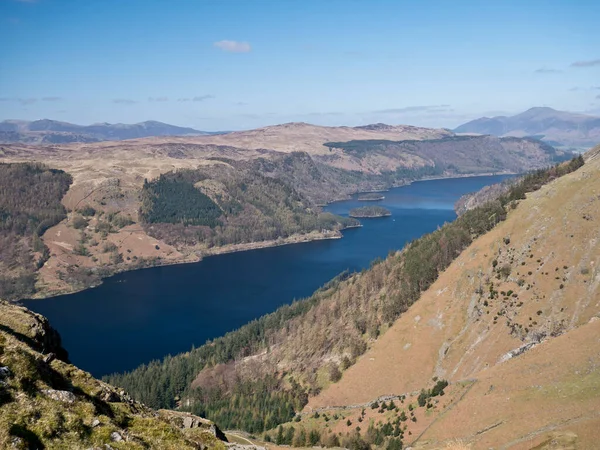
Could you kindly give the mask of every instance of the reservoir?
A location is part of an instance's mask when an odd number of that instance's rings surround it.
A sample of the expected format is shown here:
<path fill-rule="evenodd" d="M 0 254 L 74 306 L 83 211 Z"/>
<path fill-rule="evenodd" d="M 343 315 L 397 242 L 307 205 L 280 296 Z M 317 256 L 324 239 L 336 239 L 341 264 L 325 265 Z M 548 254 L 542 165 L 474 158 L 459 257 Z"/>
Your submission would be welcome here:
<path fill-rule="evenodd" d="M 325 209 L 336 214 L 347 215 L 350 209 L 360 206 L 378 204 L 391 211 L 391 217 L 360 220 L 364 227 L 345 230 L 343 238 L 254 250 L 209 257 L 197 263 L 158 267 L 122 273 L 107 279 L 98 287 L 73 294 L 41 300 L 23 301 L 25 306 L 48 317 L 51 323 L 60 333 L 73 363 L 96 376 L 129 370 L 149 361 L 182 352 L 235 329 L 294 300 L 309 296 L 318 288 L 344 270 L 357 271 L 368 268 L 372 260 L 404 246 L 408 242 L 456 218 L 453 205 L 460 196 L 507 178 L 501 175 L 423 181 L 384 192 L 385 199 L 375 202 L 351 200 L 330 204 Z"/>

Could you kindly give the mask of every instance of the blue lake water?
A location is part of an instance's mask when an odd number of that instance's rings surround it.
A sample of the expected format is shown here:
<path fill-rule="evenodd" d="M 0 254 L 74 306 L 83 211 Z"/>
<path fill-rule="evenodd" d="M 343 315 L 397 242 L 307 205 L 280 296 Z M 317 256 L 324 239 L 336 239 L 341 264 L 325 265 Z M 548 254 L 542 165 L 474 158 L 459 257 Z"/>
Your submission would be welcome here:
<path fill-rule="evenodd" d="M 353 207 L 375 204 L 385 207 L 393 213 L 390 217 L 360 220 L 364 227 L 344 231 L 342 239 L 319 241 L 209 257 L 197 263 L 152 268 L 122 273 L 105 280 L 101 286 L 78 293 L 41 300 L 24 301 L 25 306 L 48 317 L 60 334 L 74 364 L 96 376 L 132 369 L 151 360 L 189 350 L 192 345 L 198 346 L 294 300 L 308 296 L 319 287 L 344 270 L 357 271 L 367 267 L 374 258 L 386 256 L 390 250 L 402 248 L 405 243 L 433 230 L 444 223 L 455 219 L 453 204 L 462 195 L 500 181 L 507 176 L 486 176 L 416 182 L 384 193 L 385 199 L 377 202 L 362 202 L 355 199 L 331 204 L 325 209 L 345 216 Z"/>

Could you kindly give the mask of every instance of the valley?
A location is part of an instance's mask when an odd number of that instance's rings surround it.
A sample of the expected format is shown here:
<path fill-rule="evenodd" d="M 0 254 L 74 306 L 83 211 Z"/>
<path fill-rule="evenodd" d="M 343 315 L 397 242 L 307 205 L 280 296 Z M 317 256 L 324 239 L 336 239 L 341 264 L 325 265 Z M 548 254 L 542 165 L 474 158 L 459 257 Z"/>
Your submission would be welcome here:
<path fill-rule="evenodd" d="M 455 218 L 452 205 L 462 194 L 502 180 L 505 176 L 489 176 L 417 182 L 386 192 L 386 199 L 378 203 L 394 213 L 393 218 L 364 221 L 362 228 L 343 230 L 344 238 L 313 241 L 299 245 L 289 245 L 205 258 L 197 263 L 150 268 L 126 272 L 107 279 L 99 287 L 64 296 L 23 302 L 27 307 L 48 317 L 59 330 L 73 361 L 80 367 L 98 376 L 130 370 L 166 355 L 188 351 L 192 345 L 200 346 L 210 339 L 216 338 L 297 299 L 305 298 L 344 271 L 357 272 L 368 268 L 373 260 L 386 257 L 389 252 Z M 325 208 L 326 212 L 343 216 L 356 206 L 366 204 L 355 199 L 332 203 Z M 112 333 L 101 341 L 93 339 L 108 326 Z"/>

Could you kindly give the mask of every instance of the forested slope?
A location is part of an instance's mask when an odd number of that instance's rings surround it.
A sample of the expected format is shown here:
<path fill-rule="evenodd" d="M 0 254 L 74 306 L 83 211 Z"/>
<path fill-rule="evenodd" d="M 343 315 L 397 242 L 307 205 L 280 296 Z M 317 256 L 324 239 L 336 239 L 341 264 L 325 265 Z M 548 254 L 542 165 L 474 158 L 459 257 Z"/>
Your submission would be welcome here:
<path fill-rule="evenodd" d="M 66 218 L 66 210 L 60 202 L 72 182 L 71 176 L 62 171 L 52 169 L 40 164 L 32 163 L 0 164 L 0 298 L 12 300 L 33 294 L 36 277 L 35 272 L 50 256 L 49 251 L 40 238 L 46 230 Z"/>
<path fill-rule="evenodd" d="M 357 221 L 322 212 L 313 202 L 301 194 L 289 184 L 278 177 L 264 175 L 260 169 L 269 163 L 271 168 L 288 164 L 294 157 L 287 157 L 269 162 L 261 160 L 251 162 L 227 160 L 215 160 L 211 166 L 194 170 L 184 170 L 160 175 L 158 179 L 143 184 L 140 217 L 149 234 L 176 246 L 204 245 L 209 247 L 265 241 L 316 231 L 335 232 L 346 227 L 359 225 Z M 276 173 L 280 173 L 285 169 L 281 168 Z"/>

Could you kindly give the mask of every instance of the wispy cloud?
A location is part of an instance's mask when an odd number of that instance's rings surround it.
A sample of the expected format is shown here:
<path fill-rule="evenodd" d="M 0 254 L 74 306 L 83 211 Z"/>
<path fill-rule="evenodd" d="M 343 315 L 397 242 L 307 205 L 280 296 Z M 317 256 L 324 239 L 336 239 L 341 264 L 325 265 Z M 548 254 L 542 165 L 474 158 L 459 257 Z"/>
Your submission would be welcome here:
<path fill-rule="evenodd" d="M 562 70 L 547 68 L 542 68 L 535 70 L 534 73 L 539 74 L 553 74 L 562 73 Z"/>
<path fill-rule="evenodd" d="M 576 86 L 578 87 L 573 87 L 568 90 L 572 92 L 583 91 L 589 91 L 600 90 L 600 86 L 596 86 L 584 87 Z"/>
<path fill-rule="evenodd" d="M 2 97 L 0 100 L 2 102 L 17 102 L 25 106 L 25 105 L 29 105 L 34 103 L 37 102 L 38 98 L 24 98 L 6 97 Z"/>
<path fill-rule="evenodd" d="M 215 47 L 227 52 L 236 53 L 247 53 L 252 50 L 251 46 L 248 42 L 244 42 L 229 40 L 222 40 L 216 42 L 213 44 Z"/>
<path fill-rule="evenodd" d="M 149 97 L 148 100 L 150 102 L 166 102 L 170 100 L 168 99 L 170 98 L 162 96 L 164 97 Z"/>
<path fill-rule="evenodd" d="M 237 106 L 246 106 L 249 104 L 245 102 L 235 102 L 234 105 Z"/>
<path fill-rule="evenodd" d="M 596 99 L 600 99 L 600 94 L 596 96 Z"/>
<path fill-rule="evenodd" d="M 196 102 L 201 102 L 206 100 L 215 98 L 215 96 L 213 95 L 200 95 L 202 96 L 197 96 L 185 98 L 178 98 L 177 101 L 180 102 L 191 102 L 189 101 Z"/>
<path fill-rule="evenodd" d="M 136 100 L 120 98 L 116 98 L 118 99 L 113 99 L 113 103 L 118 104 L 125 104 L 129 105 L 138 103 Z"/>
<path fill-rule="evenodd" d="M 48 97 L 44 97 L 43 96 L 42 101 L 49 102 L 58 102 L 63 100 L 63 98 L 62 97 L 54 96 L 50 96 Z"/>
<path fill-rule="evenodd" d="M 417 106 L 411 106 L 405 107 L 380 110 L 373 111 L 373 113 L 380 114 L 395 114 L 397 115 L 411 113 L 419 113 L 442 112 L 449 112 L 453 111 L 450 107 L 450 105 L 422 105 Z"/>
<path fill-rule="evenodd" d="M 571 67 L 582 68 L 587 67 L 600 66 L 600 59 L 596 59 L 594 60 L 578 61 L 574 62 L 570 65 Z"/>
<path fill-rule="evenodd" d="M 197 102 L 201 102 L 210 99 L 214 98 L 214 96 L 212 95 L 204 95 L 200 96 L 196 96 L 192 98 L 192 101 Z"/>

